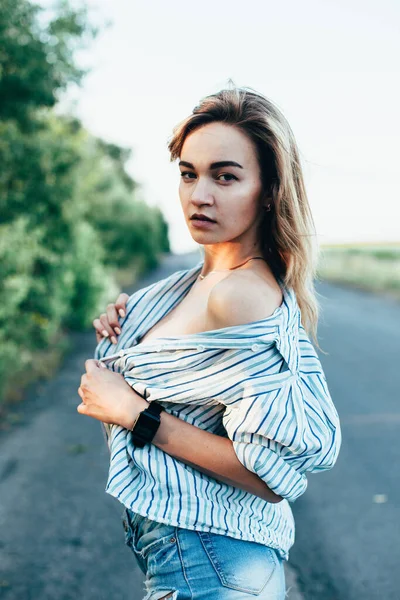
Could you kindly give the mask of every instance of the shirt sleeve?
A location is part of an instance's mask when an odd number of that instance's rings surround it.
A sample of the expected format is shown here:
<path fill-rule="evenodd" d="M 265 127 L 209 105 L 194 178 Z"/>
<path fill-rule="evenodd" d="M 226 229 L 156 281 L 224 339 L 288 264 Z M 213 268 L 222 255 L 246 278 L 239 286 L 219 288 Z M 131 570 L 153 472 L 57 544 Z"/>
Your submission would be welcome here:
<path fill-rule="evenodd" d="M 239 460 L 246 468 L 259 476 L 273 492 L 292 502 L 305 492 L 307 485 L 306 473 L 323 471 L 332 468 L 336 461 L 341 443 L 341 435 L 338 415 L 328 389 L 325 376 L 316 353 L 303 329 L 303 339 L 299 341 L 299 348 L 302 352 L 297 362 L 298 368 L 294 371 L 284 371 L 285 358 L 279 353 L 281 364 L 276 366 L 280 369 L 271 376 L 275 382 L 272 386 L 268 380 L 268 373 L 264 374 L 267 392 L 253 394 L 254 390 L 260 390 L 259 382 L 244 387 L 245 393 L 239 400 L 227 406 L 223 416 L 223 423 Z M 279 381 L 279 372 L 286 375 Z"/>

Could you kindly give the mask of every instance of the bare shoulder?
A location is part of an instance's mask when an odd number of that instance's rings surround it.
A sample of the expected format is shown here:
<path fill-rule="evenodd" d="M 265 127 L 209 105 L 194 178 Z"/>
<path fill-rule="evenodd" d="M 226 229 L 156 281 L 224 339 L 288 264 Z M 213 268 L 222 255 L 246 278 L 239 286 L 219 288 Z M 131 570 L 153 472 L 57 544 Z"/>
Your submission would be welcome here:
<path fill-rule="evenodd" d="M 216 284 L 210 292 L 207 305 L 207 328 L 214 329 L 240 325 L 267 318 L 282 304 L 282 293 L 278 283 L 270 283 L 250 271 L 247 270 L 231 274 Z"/>

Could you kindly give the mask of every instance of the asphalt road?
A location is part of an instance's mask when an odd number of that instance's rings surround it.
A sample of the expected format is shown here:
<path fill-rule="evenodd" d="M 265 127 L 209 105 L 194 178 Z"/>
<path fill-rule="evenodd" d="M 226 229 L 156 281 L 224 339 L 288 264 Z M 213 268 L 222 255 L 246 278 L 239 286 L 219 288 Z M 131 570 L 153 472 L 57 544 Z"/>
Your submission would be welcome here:
<path fill-rule="evenodd" d="M 326 284 L 319 284 L 323 313 L 319 329 L 319 342 L 328 355 L 320 355 L 331 392 L 342 420 L 343 442 L 339 459 L 333 471 L 310 476 L 307 493 L 292 505 L 297 525 L 296 542 L 291 551 L 288 574 L 289 600 L 301 598 L 294 573 L 305 600 L 400 600 L 400 552 L 399 443 L 400 420 L 399 397 L 400 369 L 395 363 L 400 357 L 400 305 L 377 296 Z M 143 596 L 142 576 L 130 551 L 124 544 L 124 534 L 121 521 L 122 505 L 104 492 L 108 466 L 108 452 L 98 422 L 78 414 L 75 407 L 81 402 L 77 392 L 85 360 L 94 354 L 94 332 L 74 335 L 74 349 L 53 381 L 34 385 L 27 393 L 26 401 L 13 411 L 18 423 L 0 435 L 0 598 L 6 600 L 140 600 Z M 139 283 L 139 288 L 177 269 L 193 266 L 201 256 L 171 257 L 151 276 Z"/>
<path fill-rule="evenodd" d="M 309 476 L 309 486 L 305 494 L 292 504 L 297 524 L 297 538 L 290 557 L 307 600 L 400 600 L 400 350 L 400 304 L 377 295 L 321 283 L 317 290 L 322 294 L 323 316 L 319 329 L 319 343 L 329 355 L 320 355 L 330 390 L 341 419 L 343 440 L 339 458 L 333 470 Z"/>

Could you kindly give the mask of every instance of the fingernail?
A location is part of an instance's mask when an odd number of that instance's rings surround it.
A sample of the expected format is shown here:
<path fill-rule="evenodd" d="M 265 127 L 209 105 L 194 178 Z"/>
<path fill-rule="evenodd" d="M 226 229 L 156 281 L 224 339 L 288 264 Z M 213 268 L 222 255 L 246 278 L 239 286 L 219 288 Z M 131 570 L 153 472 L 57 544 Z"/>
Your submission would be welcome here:
<path fill-rule="evenodd" d="M 109 332 L 108 334 L 107 330 L 103 330 L 102 333 L 102 334 L 104 337 L 108 337 L 109 336 Z"/>
<path fill-rule="evenodd" d="M 119 309 L 119 314 L 123 319 L 126 315 L 126 314 L 124 310 L 123 309 Z"/>
<path fill-rule="evenodd" d="M 121 329 L 117 327 L 115 327 L 115 331 L 117 334 L 117 335 L 121 334 Z"/>
<path fill-rule="evenodd" d="M 110 338 L 112 343 L 115 344 L 117 343 L 117 338 L 116 340 L 115 336 L 111 336 L 111 338 Z"/>

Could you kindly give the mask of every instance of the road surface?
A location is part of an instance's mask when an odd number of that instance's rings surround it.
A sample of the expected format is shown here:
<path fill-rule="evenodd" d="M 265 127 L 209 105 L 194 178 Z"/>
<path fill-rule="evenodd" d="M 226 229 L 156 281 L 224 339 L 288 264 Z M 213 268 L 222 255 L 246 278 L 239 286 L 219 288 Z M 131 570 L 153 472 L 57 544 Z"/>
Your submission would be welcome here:
<path fill-rule="evenodd" d="M 400 600 L 400 536 L 399 451 L 400 417 L 399 399 L 400 369 L 397 364 L 400 357 L 400 305 L 377 296 L 326 284 L 318 284 L 323 312 L 319 330 L 320 343 L 328 355 L 320 355 L 331 392 L 342 420 L 343 444 L 338 463 L 332 471 L 310 476 L 308 491 L 292 505 L 297 525 L 296 542 L 291 552 L 288 572 L 289 600 Z M 86 359 L 93 356 L 94 332 L 73 335 L 74 349 L 54 379 L 31 387 L 25 401 L 14 410 L 15 426 L 0 434 L 0 598 L 6 600 L 139 600 L 144 596 L 142 576 L 130 551 L 124 544 L 124 534 L 121 521 L 122 505 L 104 492 L 107 477 L 108 453 L 98 422 L 78 414 L 75 407 L 81 402 L 77 392 Z M 141 287 L 178 269 L 193 266 L 201 257 L 197 254 L 170 258 L 160 267 L 136 286 Z"/>

